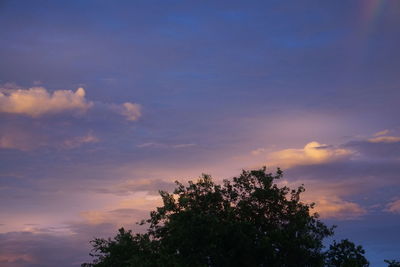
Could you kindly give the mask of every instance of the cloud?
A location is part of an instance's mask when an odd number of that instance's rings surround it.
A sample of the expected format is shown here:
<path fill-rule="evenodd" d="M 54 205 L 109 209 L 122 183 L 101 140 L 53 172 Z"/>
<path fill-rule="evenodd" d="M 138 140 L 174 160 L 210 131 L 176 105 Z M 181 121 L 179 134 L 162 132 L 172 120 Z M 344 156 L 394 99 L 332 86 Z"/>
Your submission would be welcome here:
<path fill-rule="evenodd" d="M 358 157 L 362 157 L 370 161 L 373 159 L 382 161 L 383 160 L 396 160 L 400 159 L 400 137 L 390 136 L 382 136 L 378 137 L 365 140 L 355 141 L 351 141 L 343 145 L 342 147 L 357 151 Z"/>
<path fill-rule="evenodd" d="M 320 164 L 335 161 L 341 160 L 349 157 L 353 153 L 350 149 L 338 148 L 331 147 L 314 141 L 307 144 L 301 149 L 287 149 L 278 151 L 271 153 L 268 157 L 270 164 L 275 164 L 280 166 L 289 167 L 300 165 L 305 165 Z"/>
<path fill-rule="evenodd" d="M 38 86 L 26 89 L 22 89 L 14 84 L 5 84 L 0 89 L 0 113 L 5 113 L 21 115 L 37 118 L 47 115 L 53 115 L 67 112 L 71 112 L 79 114 L 83 114 L 95 105 L 100 107 L 102 106 L 123 116 L 130 121 L 135 121 L 142 116 L 141 105 L 136 103 L 126 102 L 120 105 L 115 103 L 107 104 L 105 103 L 88 101 L 85 97 L 86 93 L 84 88 L 79 88 L 74 92 L 70 90 L 56 90 L 50 93 L 46 88 Z"/>
<path fill-rule="evenodd" d="M 91 133 L 86 134 L 88 135 L 82 136 L 81 136 L 65 140 L 63 144 L 63 148 L 70 149 L 76 148 L 84 144 L 92 143 L 96 143 L 100 141 L 96 136 Z"/>
<path fill-rule="evenodd" d="M 387 204 L 386 207 L 385 211 L 389 212 L 394 213 L 400 214 L 400 199 L 399 199 L 397 200 L 396 200 Z"/>
<path fill-rule="evenodd" d="M 114 233 L 118 229 L 122 227 L 134 230 L 134 232 L 145 232 L 148 225 L 140 225 L 137 223 L 150 218 L 150 210 L 142 210 L 130 208 L 119 208 L 121 209 L 107 210 L 90 210 L 81 212 L 80 216 L 85 220 L 69 224 L 70 230 L 75 234 L 81 234 L 88 237 L 87 240 L 92 239 L 93 236 L 100 237 L 98 236 L 108 237 Z M 156 207 L 152 207 L 153 210 Z"/>
<path fill-rule="evenodd" d="M 366 214 L 367 214 L 367 210 L 359 204 L 355 202 L 347 200 L 346 198 L 352 195 L 361 189 L 356 187 L 359 183 L 359 180 L 355 179 L 351 179 L 336 181 L 330 181 L 317 179 L 314 177 L 310 178 L 301 178 L 297 180 L 291 179 L 285 179 L 279 183 L 290 188 L 296 188 L 303 183 L 306 189 L 301 198 L 301 200 L 306 203 L 315 203 L 315 206 L 312 212 L 317 212 L 321 218 L 326 219 L 349 220 L 357 219 Z"/>
<path fill-rule="evenodd" d="M 142 109 L 141 105 L 136 103 L 126 102 L 122 104 L 117 104 L 113 103 L 109 104 L 104 104 L 107 109 L 112 111 L 120 115 L 124 116 L 127 120 L 131 121 L 135 121 L 139 119 L 142 115 L 141 109 Z"/>
<path fill-rule="evenodd" d="M 113 224 L 119 227 L 125 225 L 131 225 L 145 218 L 149 217 L 149 211 L 135 209 L 129 208 L 124 208 L 122 209 L 117 209 L 106 211 L 98 210 L 94 210 L 84 211 L 80 212 L 80 216 L 85 219 L 85 222 L 92 225 L 107 223 Z"/>
<path fill-rule="evenodd" d="M 44 131 L 34 132 L 38 129 L 32 129 L 29 131 L 25 131 L 18 129 L 7 129 L 3 130 L 3 133 L 0 133 L 0 149 L 16 149 L 22 151 L 29 151 L 43 147 L 50 147 L 62 149 L 72 149 L 77 148 L 85 144 L 96 143 L 101 140 L 91 132 L 85 135 L 81 136 L 70 137 L 56 136 L 48 136 Z"/>
<path fill-rule="evenodd" d="M 0 265 L 6 267 L 40 266 L 46 267 L 55 266 L 65 267 L 68 266 L 79 266 L 80 264 L 88 259 L 88 250 L 89 252 L 88 238 L 84 238 L 77 236 L 65 236 L 45 234 L 38 234 L 30 232 L 10 232 L 1 234 L 0 235 Z"/>
<path fill-rule="evenodd" d="M 27 254 L 23 253 L 3 253 L 1 254 L 0 255 L 0 264 L 5 267 L 8 266 L 20 266 L 30 264 L 36 263 L 32 255 Z"/>
<path fill-rule="evenodd" d="M 367 213 L 366 209 L 365 209 L 358 204 L 353 202 L 346 201 L 342 199 L 337 196 L 331 196 L 322 196 L 313 200 L 316 205 L 313 211 L 314 211 L 321 215 L 321 218 L 327 219 L 328 218 L 332 218 L 344 220 L 349 220 L 356 219 Z"/>
<path fill-rule="evenodd" d="M 96 189 L 95 192 L 102 193 L 111 194 L 120 196 L 124 196 L 132 194 L 139 191 L 148 191 L 148 193 L 154 195 L 154 194 L 158 196 L 158 190 L 173 190 L 176 184 L 170 181 L 166 181 L 159 179 L 143 178 L 141 179 L 132 179 L 124 181 L 123 182 Z"/>
<path fill-rule="evenodd" d="M 19 89 L 3 90 L 0 94 L 0 112 L 7 113 L 29 116 L 35 118 L 50 114 L 55 114 L 65 112 L 73 112 L 84 113 L 94 104 L 85 99 L 85 91 L 83 88 L 79 88 L 74 92 L 70 90 L 57 90 L 50 94 L 44 87 L 34 87 L 27 89 Z"/>
<path fill-rule="evenodd" d="M 380 137 L 375 137 L 367 140 L 370 142 L 373 143 L 395 143 L 400 142 L 400 137 L 392 136 L 378 136 Z"/>
<path fill-rule="evenodd" d="M 258 148 L 256 149 L 251 151 L 250 153 L 253 155 L 259 155 L 265 152 L 266 149 L 264 148 Z"/>
<path fill-rule="evenodd" d="M 0 149 L 17 149 L 22 151 L 26 151 L 31 150 L 38 147 L 47 145 L 46 144 L 46 138 L 43 138 L 43 136 L 39 136 L 33 133 L 31 133 L 20 131 L 15 131 L 11 132 L 5 132 L 0 134 Z"/>
<path fill-rule="evenodd" d="M 141 118 L 141 105 L 135 103 L 125 102 L 117 108 L 117 109 L 121 115 L 125 116 L 127 120 L 132 121 L 136 121 L 140 116 Z"/>
<path fill-rule="evenodd" d="M 0 86 L 0 149 L 16 149 L 22 151 L 29 151 L 41 148 L 73 149 L 89 143 L 96 143 L 100 141 L 98 137 L 91 133 L 93 129 L 101 130 L 107 134 L 120 124 L 123 128 L 125 125 L 120 123 L 126 118 L 130 121 L 136 120 L 141 116 L 140 105 L 127 102 L 120 105 L 112 103 L 93 102 L 86 99 L 86 93 L 83 88 L 79 88 L 75 91 L 67 90 L 62 90 L 50 91 L 43 87 L 38 86 L 26 89 L 24 89 L 14 84 L 4 84 Z M 85 116 L 63 116 L 66 114 L 77 114 Z M 58 114 L 58 116 L 49 116 Z M 99 127 L 101 124 L 103 128 Z"/>
<path fill-rule="evenodd" d="M 387 129 L 380 131 L 375 133 L 373 136 L 378 136 L 387 135 L 390 131 Z"/>
<path fill-rule="evenodd" d="M 147 191 L 135 191 L 137 192 L 132 192 L 128 195 L 116 195 L 115 202 L 106 204 L 103 208 L 86 210 L 79 212 L 80 217 L 84 219 L 84 223 L 89 225 L 108 224 L 114 225 L 115 228 L 124 227 L 132 228 L 135 223 L 145 219 L 149 218 L 150 211 L 162 205 L 162 200 L 160 196 L 151 194 Z"/>
<path fill-rule="evenodd" d="M 175 149 L 184 148 L 196 146 L 196 144 L 192 143 L 173 144 L 169 144 L 153 142 L 146 142 L 148 143 L 143 143 L 136 146 L 139 148 L 146 148 L 150 147 L 157 148 L 173 148 Z"/>

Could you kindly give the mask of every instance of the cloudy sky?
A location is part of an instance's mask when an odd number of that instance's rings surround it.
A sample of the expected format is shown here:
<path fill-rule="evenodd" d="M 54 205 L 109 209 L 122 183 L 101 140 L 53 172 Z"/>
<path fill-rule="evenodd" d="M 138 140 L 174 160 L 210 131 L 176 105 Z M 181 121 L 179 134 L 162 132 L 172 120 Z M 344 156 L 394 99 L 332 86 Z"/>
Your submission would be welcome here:
<path fill-rule="evenodd" d="M 284 169 L 285 177 L 282 183 L 294 186 L 305 183 L 304 201 L 317 202 L 316 210 L 327 224 L 337 224 L 336 239 L 348 238 L 364 247 L 373 266 L 383 266 L 383 259 L 399 258 L 400 213 L 400 0 L 277 1 L 184 1 L 180 0 L 146 1 L 41 1 L 1 0 L 0 8 L 0 266 L 76 266 L 89 259 L 89 240 L 95 237 L 113 236 L 118 226 L 138 229 L 133 223 L 148 216 L 148 211 L 160 204 L 157 189 L 172 190 L 174 180 L 186 181 L 208 172 L 218 181 L 238 175 L 243 168 L 250 169 L 266 165 L 272 172 L 277 165 Z"/>

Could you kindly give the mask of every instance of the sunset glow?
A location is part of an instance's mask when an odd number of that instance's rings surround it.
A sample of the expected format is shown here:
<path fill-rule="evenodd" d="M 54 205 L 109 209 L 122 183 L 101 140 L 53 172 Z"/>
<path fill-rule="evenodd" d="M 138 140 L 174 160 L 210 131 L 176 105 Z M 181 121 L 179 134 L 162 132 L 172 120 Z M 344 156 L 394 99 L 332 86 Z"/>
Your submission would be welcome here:
<path fill-rule="evenodd" d="M 162 204 L 157 190 L 173 190 L 175 180 L 183 182 L 195 179 L 203 173 L 210 174 L 218 183 L 239 174 L 241 170 L 265 166 L 272 172 L 280 166 L 285 174 L 281 183 L 290 187 L 305 185 L 304 202 L 314 202 L 323 222 L 337 225 L 337 239 L 349 238 L 362 245 L 372 266 L 386 266 L 382 260 L 400 258 L 400 119 L 400 1 L 378 0 L 330 1 L 19 1 L 4 0 L 0 5 L 0 266 L 78 266 L 89 259 L 89 239 L 112 236 L 119 227 L 142 231 L 135 223 L 149 217 L 149 211 Z"/>

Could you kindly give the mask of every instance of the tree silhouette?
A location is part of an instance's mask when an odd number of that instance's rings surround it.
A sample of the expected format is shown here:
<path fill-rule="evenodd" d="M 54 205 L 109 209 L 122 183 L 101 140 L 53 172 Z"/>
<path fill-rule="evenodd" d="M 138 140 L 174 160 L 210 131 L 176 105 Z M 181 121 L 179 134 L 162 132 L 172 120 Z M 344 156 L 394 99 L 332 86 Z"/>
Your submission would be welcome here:
<path fill-rule="evenodd" d="M 394 260 L 384 260 L 384 262 L 388 264 L 388 267 L 400 267 L 400 261 Z"/>
<path fill-rule="evenodd" d="M 369 266 L 369 262 L 367 260 L 364 256 L 365 252 L 361 246 L 356 246 L 352 241 L 351 243 L 348 239 L 344 239 L 339 243 L 334 242 L 330 247 L 327 253 L 326 258 L 326 265 L 329 267 L 365 267 Z"/>
<path fill-rule="evenodd" d="M 150 219 L 140 222 L 148 225 L 148 230 L 143 234 L 134 234 L 121 228 L 114 239 L 96 239 L 91 241 L 93 248 L 93 262 L 81 266 L 273 266 L 324 266 L 326 254 L 334 258 L 336 251 L 341 251 L 343 243 L 333 245 L 328 253 L 323 252 L 323 238 L 333 235 L 333 227 L 328 227 L 318 219 L 318 215 L 310 212 L 314 205 L 300 202 L 300 196 L 305 190 L 303 186 L 293 189 L 277 185 L 277 181 L 282 177 L 282 172 L 279 168 L 275 174 L 267 173 L 265 167 L 259 170 L 243 171 L 239 177 L 224 181 L 222 185 L 215 184 L 209 175 L 204 175 L 195 182 L 189 181 L 188 186 L 178 183 L 173 193 L 159 191 L 163 201 L 163 206 L 150 213 Z M 364 253 L 357 247 L 353 247 L 345 241 L 343 253 L 355 251 L 357 256 Z M 350 266 L 348 265 L 330 265 L 334 266 Z"/>

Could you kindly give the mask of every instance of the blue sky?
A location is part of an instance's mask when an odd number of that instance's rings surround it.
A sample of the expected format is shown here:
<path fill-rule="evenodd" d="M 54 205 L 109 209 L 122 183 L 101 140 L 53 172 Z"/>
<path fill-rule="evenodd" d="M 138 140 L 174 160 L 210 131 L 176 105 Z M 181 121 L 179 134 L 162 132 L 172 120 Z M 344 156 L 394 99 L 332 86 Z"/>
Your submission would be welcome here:
<path fill-rule="evenodd" d="M 304 183 L 307 190 L 303 200 L 316 202 L 321 218 L 328 223 L 338 225 L 336 239 L 349 238 L 364 247 L 373 266 L 383 266 L 383 258 L 398 258 L 399 245 L 395 237 L 399 235 L 400 211 L 400 126 L 398 117 L 400 93 L 400 2 L 387 0 L 333 1 L 44 1 L 17 1 L 0 2 L 0 238 L 0 264 L 6 266 L 75 266 L 88 259 L 88 241 L 95 236 L 112 236 L 119 226 L 135 228 L 134 222 L 148 216 L 148 211 L 160 204 L 157 189 L 173 189 L 173 180 L 187 181 L 207 172 L 220 180 L 238 175 L 241 169 L 281 166 L 285 172 L 284 183 L 294 186 Z"/>

